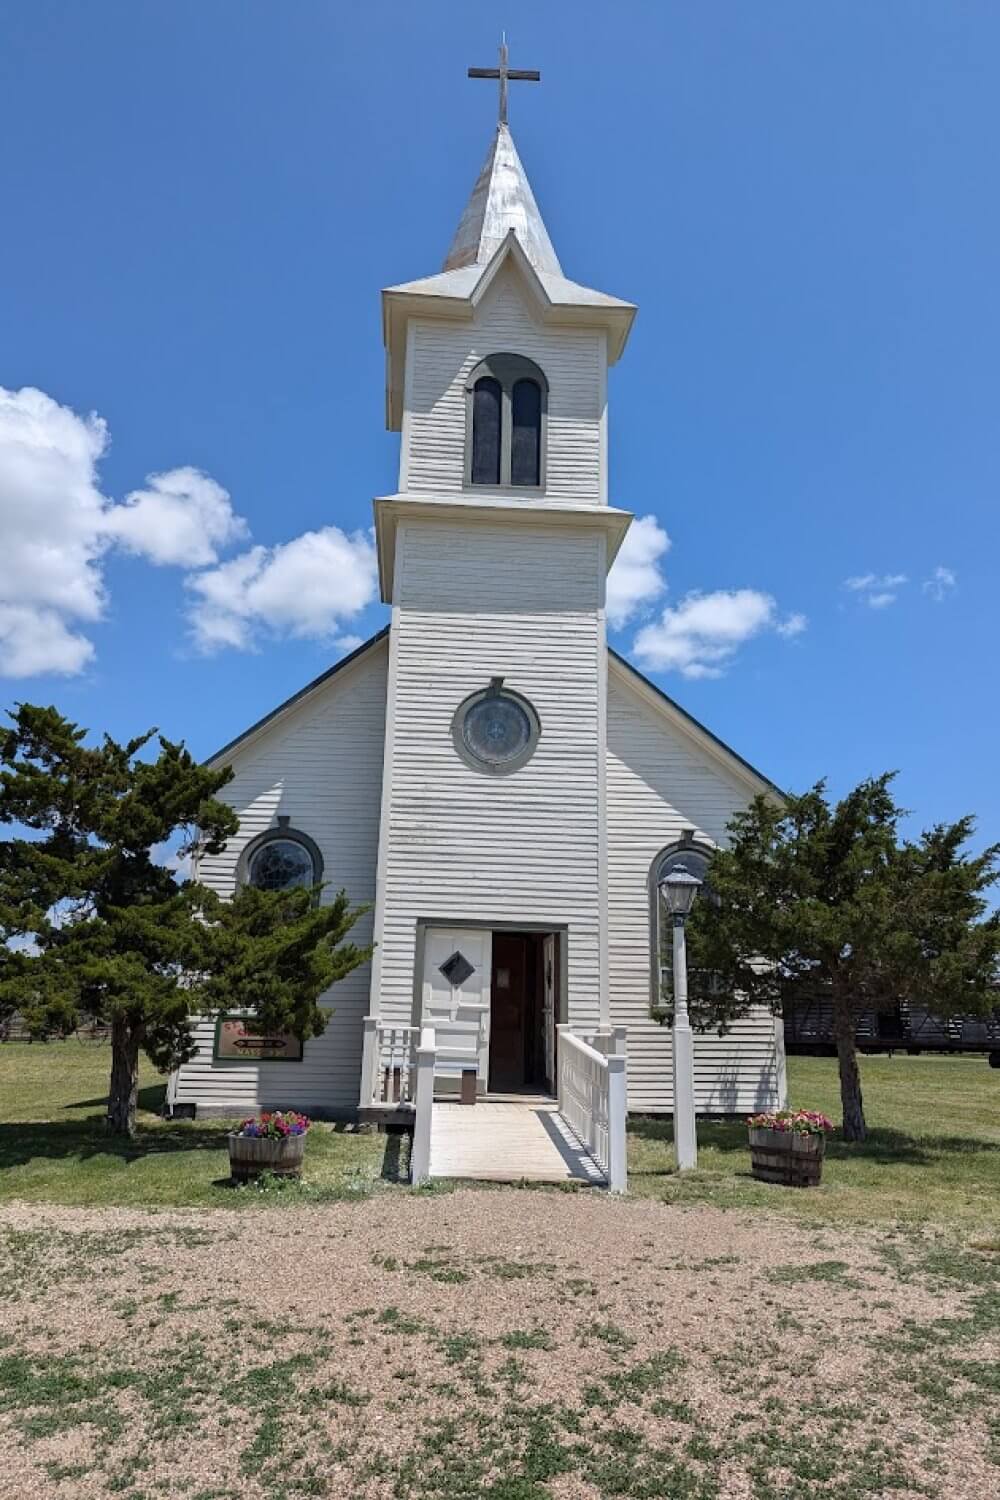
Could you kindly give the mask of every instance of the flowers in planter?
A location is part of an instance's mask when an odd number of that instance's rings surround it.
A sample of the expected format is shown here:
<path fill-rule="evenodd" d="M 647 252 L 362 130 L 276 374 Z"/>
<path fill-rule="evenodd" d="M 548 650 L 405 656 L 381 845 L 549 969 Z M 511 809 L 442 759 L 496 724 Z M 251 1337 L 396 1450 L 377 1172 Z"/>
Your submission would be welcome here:
<path fill-rule="evenodd" d="M 311 1125 L 311 1121 L 306 1115 L 292 1111 L 273 1111 L 250 1117 L 242 1121 L 235 1131 L 236 1136 L 252 1138 L 283 1139 L 305 1135 Z"/>
<path fill-rule="evenodd" d="M 774 1112 L 765 1112 L 748 1117 L 748 1124 L 751 1129 L 764 1129 L 806 1135 L 824 1136 L 835 1129 L 832 1121 L 820 1112 L 815 1111 L 786 1109 Z"/>

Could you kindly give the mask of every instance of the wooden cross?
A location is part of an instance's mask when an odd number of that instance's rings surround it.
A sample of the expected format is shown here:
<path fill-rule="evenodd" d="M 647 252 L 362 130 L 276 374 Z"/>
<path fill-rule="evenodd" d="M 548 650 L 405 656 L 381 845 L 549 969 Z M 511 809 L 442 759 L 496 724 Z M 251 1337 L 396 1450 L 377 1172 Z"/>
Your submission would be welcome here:
<path fill-rule="evenodd" d="M 505 126 L 508 122 L 508 80 L 529 81 L 540 81 L 540 72 L 536 70 L 518 70 L 508 68 L 508 48 L 504 37 L 499 49 L 499 67 L 490 69 L 469 67 L 468 78 L 499 79 L 499 123 Z"/>

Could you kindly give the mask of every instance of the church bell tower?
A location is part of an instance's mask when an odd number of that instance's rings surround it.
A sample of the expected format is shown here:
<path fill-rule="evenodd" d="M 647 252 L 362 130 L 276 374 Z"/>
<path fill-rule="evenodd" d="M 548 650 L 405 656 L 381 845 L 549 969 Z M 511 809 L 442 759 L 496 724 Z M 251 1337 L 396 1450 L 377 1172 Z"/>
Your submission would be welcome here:
<path fill-rule="evenodd" d="M 606 376 L 624 348 L 635 312 L 633 305 L 566 279 L 506 123 L 508 80 L 538 76 L 509 70 L 504 46 L 499 68 L 469 73 L 499 79 L 501 118 L 440 273 L 388 288 L 382 294 L 387 367 L 387 426 L 401 434 L 398 492 L 374 501 L 382 597 L 392 608 L 371 1010 L 385 1024 L 437 1026 L 442 1087 L 476 1066 L 480 1092 L 523 1073 L 547 1081 L 557 1021 L 584 1027 L 608 1023 L 605 581 L 632 516 L 608 504 Z"/>

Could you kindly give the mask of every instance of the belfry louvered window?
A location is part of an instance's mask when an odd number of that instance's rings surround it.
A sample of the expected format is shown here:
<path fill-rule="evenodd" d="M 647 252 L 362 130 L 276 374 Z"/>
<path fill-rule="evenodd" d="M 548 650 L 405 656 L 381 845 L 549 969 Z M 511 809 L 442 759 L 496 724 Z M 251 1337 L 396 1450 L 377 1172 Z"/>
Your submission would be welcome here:
<path fill-rule="evenodd" d="M 490 356 L 472 370 L 467 388 L 467 448 L 466 481 L 473 486 L 543 489 L 547 419 L 548 385 L 543 372 L 533 362 L 521 356 L 503 353 Z"/>

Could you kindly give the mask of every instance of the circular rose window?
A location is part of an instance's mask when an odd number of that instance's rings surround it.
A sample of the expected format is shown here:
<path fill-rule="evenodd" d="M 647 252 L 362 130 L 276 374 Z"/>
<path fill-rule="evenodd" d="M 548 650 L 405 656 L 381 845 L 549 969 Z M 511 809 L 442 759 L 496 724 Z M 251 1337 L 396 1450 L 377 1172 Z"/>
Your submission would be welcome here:
<path fill-rule="evenodd" d="M 480 769 L 495 773 L 511 771 L 524 764 L 533 752 L 540 733 L 540 725 L 532 705 L 518 694 L 491 685 L 487 690 L 474 694 L 460 705 L 453 728 L 456 746 L 467 762 Z"/>

